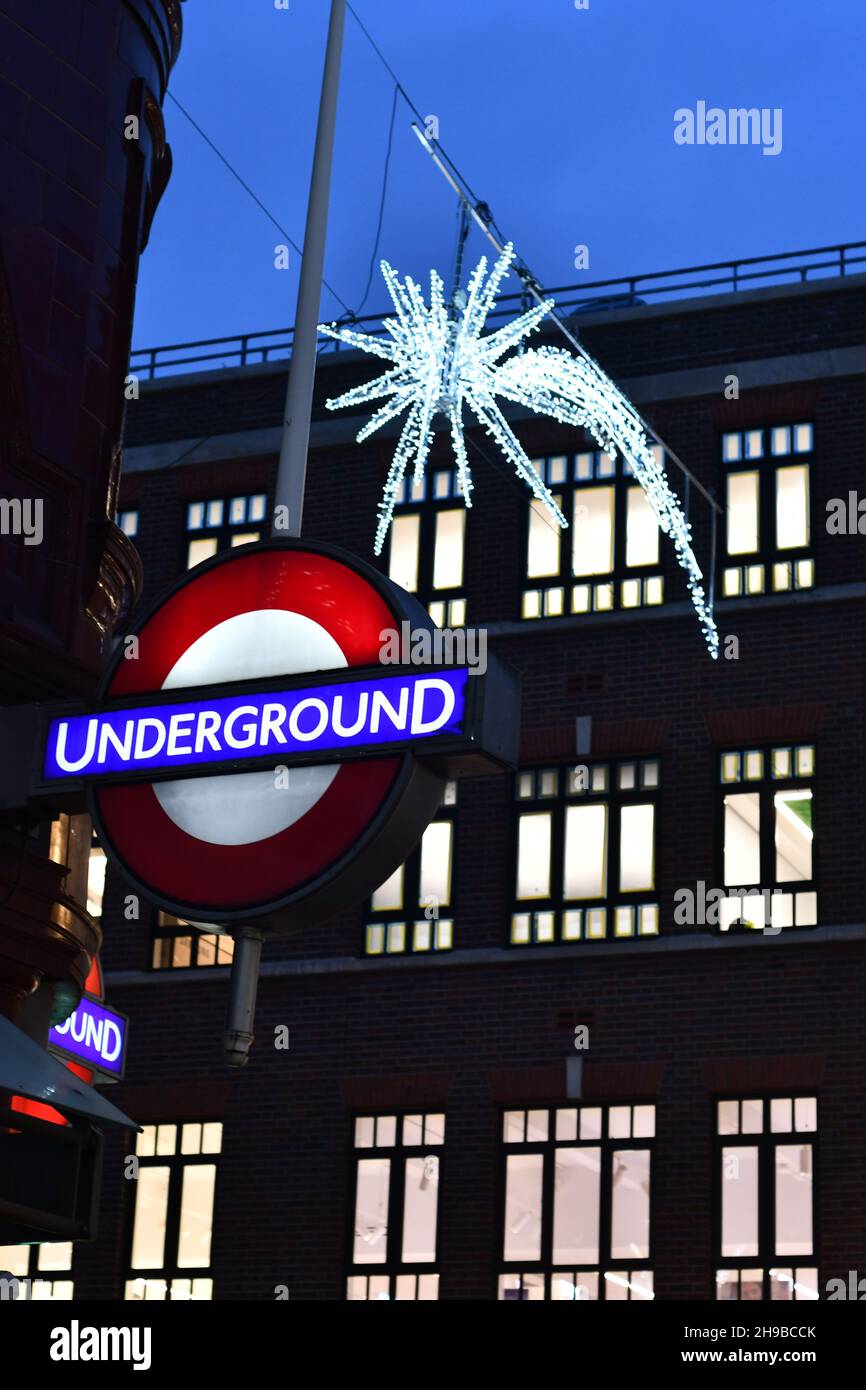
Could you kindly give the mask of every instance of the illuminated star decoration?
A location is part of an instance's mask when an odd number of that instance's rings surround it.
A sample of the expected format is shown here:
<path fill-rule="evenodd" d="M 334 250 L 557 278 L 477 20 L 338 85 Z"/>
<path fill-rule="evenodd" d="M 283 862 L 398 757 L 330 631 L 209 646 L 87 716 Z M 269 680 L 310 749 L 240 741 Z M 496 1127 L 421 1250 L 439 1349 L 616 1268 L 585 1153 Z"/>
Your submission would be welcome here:
<path fill-rule="evenodd" d="M 384 319 L 382 335 L 365 334 L 336 324 L 320 325 L 320 332 L 390 363 L 385 373 L 326 402 L 331 411 L 385 399 L 356 436 L 359 443 L 407 411 L 379 505 L 374 551 L 381 554 L 408 466 L 415 482 L 421 481 L 433 439 L 432 421 L 439 412 L 448 418 L 461 493 L 469 508 L 473 486 L 464 437 L 464 406 L 471 412 L 560 527 L 567 527 L 566 518 L 512 431 L 497 402 L 497 396 L 589 432 L 600 447 L 615 457 L 621 453 L 647 496 L 660 529 L 672 539 L 712 657 L 718 656 L 719 637 L 702 584 L 702 573 L 692 548 L 690 525 L 668 483 L 658 449 L 654 453 L 639 414 L 592 358 L 549 347 L 525 351 L 522 341 L 537 328 L 555 302 L 547 299 L 499 329 L 483 335 L 484 325 L 515 255 L 508 243 L 487 276 L 487 258 L 482 257 L 453 307 L 446 305 L 442 278 L 431 270 L 429 308 L 417 283 L 409 275 L 402 281 L 387 261 L 380 264 L 397 316 Z"/>

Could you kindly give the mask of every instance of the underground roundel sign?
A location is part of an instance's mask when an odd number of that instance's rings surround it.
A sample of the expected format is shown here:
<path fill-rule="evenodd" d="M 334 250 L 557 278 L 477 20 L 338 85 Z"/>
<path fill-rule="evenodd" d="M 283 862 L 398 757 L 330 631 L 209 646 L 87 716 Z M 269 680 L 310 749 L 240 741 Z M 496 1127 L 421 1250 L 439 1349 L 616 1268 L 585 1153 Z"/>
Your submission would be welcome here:
<path fill-rule="evenodd" d="M 42 787 L 76 787 L 86 797 L 101 840 L 133 885 L 165 910 L 192 921 L 241 923 L 248 918 L 275 929 L 308 923 L 361 900 L 393 872 L 414 846 L 439 804 L 446 776 L 459 765 L 480 771 L 512 763 L 517 705 L 510 691 L 458 663 L 418 664 L 404 657 L 383 665 L 383 634 L 434 631 L 426 612 L 414 599 L 370 567 L 337 548 L 287 540 L 245 546 L 192 569 L 119 645 L 101 685 L 96 709 L 68 705 L 48 711 L 43 742 Z"/>

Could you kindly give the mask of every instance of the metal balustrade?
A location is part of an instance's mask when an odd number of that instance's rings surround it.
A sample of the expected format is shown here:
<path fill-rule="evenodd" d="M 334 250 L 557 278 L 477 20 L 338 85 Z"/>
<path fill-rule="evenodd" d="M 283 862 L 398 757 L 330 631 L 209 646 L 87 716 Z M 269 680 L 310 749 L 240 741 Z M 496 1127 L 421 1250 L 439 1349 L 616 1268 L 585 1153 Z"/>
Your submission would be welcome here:
<path fill-rule="evenodd" d="M 672 299 L 709 291 L 738 292 L 792 281 L 804 283 L 813 278 L 845 276 L 866 265 L 866 240 L 767 256 L 745 258 L 637 275 L 547 288 L 544 293 L 556 301 L 557 309 L 564 317 L 643 304 L 665 298 Z M 293 328 L 283 328 L 132 350 L 129 371 L 148 379 L 185 370 L 205 370 L 265 363 L 291 356 Z M 511 317 L 523 307 L 524 291 L 500 295 L 489 320 Z M 341 320 L 369 333 L 381 333 L 383 314 L 372 314 L 350 319 L 345 314 Z M 344 353 L 349 350 L 337 341 L 322 337 L 319 344 L 319 353 Z"/>

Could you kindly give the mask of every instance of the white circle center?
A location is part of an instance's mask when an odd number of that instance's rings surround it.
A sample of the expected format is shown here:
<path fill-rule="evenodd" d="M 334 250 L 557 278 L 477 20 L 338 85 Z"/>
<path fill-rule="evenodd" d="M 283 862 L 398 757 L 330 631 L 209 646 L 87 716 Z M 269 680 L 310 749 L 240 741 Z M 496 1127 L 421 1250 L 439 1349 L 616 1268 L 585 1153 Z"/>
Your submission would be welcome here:
<path fill-rule="evenodd" d="M 167 816 L 189 835 L 211 844 L 234 845 L 253 843 L 282 832 L 304 816 L 324 794 L 338 772 L 337 765 L 292 768 L 278 778 L 272 769 L 244 774 L 190 778 L 154 785 L 153 791 Z M 339 645 L 323 627 L 303 614 L 281 609 L 261 609 L 239 614 L 214 626 L 193 642 L 177 661 L 163 683 L 163 690 L 345 667 L 348 663 Z"/>

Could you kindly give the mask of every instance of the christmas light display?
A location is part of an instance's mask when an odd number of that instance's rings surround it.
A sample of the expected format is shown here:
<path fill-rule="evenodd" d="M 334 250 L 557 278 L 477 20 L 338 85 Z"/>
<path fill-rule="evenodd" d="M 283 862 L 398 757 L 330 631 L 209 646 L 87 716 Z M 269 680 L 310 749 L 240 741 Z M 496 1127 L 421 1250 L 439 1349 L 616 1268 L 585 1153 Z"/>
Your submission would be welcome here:
<path fill-rule="evenodd" d="M 391 364 L 383 374 L 326 402 L 331 411 L 384 400 L 356 437 L 361 443 L 387 423 L 407 411 L 380 501 L 374 549 L 380 555 L 408 467 L 414 480 L 420 482 L 433 440 L 432 422 L 439 412 L 448 419 L 461 491 L 467 508 L 472 505 L 472 479 L 464 437 L 464 407 L 474 416 L 560 527 L 567 527 L 567 520 L 514 434 L 496 400 L 497 396 L 590 433 L 603 450 L 623 457 L 646 494 L 661 530 L 672 539 L 712 657 L 718 655 L 718 635 L 691 542 L 690 526 L 666 478 L 660 450 L 653 450 L 638 413 L 592 358 L 549 347 L 526 350 L 523 344 L 553 306 L 553 300 L 545 300 L 502 327 L 484 335 L 483 328 L 515 254 L 509 243 L 487 275 L 487 258 L 482 256 L 464 291 L 458 291 L 451 306 L 446 304 L 441 276 L 431 271 L 429 307 L 412 277 L 401 280 L 387 261 L 380 264 L 397 316 L 384 319 L 382 335 L 371 335 L 333 324 L 319 326 L 322 333 Z"/>

